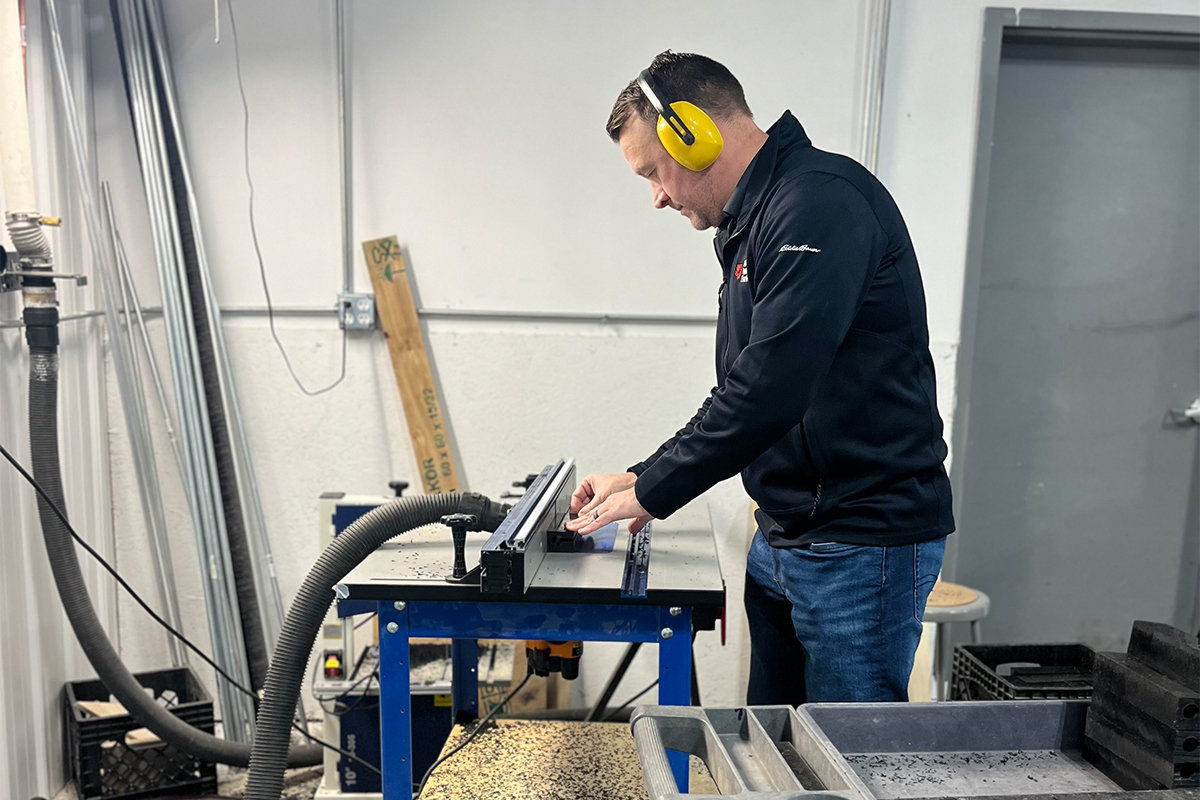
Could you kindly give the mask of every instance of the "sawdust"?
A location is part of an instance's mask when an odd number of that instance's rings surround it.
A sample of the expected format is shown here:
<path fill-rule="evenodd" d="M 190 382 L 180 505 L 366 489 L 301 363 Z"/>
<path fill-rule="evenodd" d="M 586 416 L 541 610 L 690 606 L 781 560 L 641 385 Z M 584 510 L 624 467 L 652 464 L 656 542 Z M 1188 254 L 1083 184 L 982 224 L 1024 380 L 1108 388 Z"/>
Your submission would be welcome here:
<path fill-rule="evenodd" d="M 473 742 L 437 769 L 421 796 L 421 800 L 450 800 L 469 796 L 475 800 L 525 800 L 534 796 L 542 800 L 646 800 L 647 794 L 633 738 L 626 724 L 511 720 L 501 720 L 480 733 Z M 474 726 L 456 726 L 443 753 L 455 746 Z"/>
<path fill-rule="evenodd" d="M 842 754 L 847 762 L 877 798 L 956 797 L 1003 794 L 1037 794 L 1112 791 L 1112 786 L 1103 776 L 1080 759 L 1056 750 L 1013 751 Z"/>

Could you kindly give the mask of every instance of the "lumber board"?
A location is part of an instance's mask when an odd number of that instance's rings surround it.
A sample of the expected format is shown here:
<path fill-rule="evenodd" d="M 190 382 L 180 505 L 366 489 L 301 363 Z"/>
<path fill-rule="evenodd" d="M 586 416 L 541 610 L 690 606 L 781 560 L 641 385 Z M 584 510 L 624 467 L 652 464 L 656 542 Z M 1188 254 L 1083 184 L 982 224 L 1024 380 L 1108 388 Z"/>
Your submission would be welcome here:
<path fill-rule="evenodd" d="M 425 494 L 457 492 L 461 490 L 457 466 L 451 448 L 452 437 L 450 423 L 444 412 L 444 405 L 434 379 L 430 356 L 419 322 L 409 271 L 396 235 L 380 239 L 365 241 L 362 245 L 374 291 L 377 314 L 386 340 Z"/>

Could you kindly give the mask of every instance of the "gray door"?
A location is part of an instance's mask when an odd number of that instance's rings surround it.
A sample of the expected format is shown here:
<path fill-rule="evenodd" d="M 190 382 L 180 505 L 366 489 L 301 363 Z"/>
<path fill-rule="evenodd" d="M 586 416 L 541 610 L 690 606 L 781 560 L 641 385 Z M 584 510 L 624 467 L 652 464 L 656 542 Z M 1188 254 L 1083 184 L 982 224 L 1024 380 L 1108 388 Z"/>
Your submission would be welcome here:
<path fill-rule="evenodd" d="M 989 593 L 993 609 L 982 630 L 988 642 L 1082 641 L 1100 649 L 1124 649 L 1133 619 L 1159 620 L 1195 630 L 1200 543 L 1200 426 L 1173 424 L 1167 409 L 1185 409 L 1200 393 L 1200 83 L 1196 39 L 1176 38 L 1171 45 L 1025 36 L 1006 37 L 1002 45 L 971 368 L 960 392 L 969 392 L 960 468 L 956 467 L 959 539 L 956 580 Z"/>

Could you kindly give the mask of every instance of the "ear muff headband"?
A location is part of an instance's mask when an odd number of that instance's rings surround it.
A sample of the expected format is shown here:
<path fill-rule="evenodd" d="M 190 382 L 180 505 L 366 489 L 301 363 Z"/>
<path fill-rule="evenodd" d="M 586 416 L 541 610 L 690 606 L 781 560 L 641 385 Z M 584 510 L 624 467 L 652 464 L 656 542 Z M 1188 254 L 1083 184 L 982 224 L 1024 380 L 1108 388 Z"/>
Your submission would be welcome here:
<path fill-rule="evenodd" d="M 723 147 L 723 140 L 719 130 L 710 117 L 701 109 L 687 101 L 671 101 L 647 70 L 643 70 L 638 76 L 638 84 L 647 98 L 658 112 L 657 135 L 664 148 L 673 159 L 689 170 L 699 172 L 711 166 L 720 154 Z"/>

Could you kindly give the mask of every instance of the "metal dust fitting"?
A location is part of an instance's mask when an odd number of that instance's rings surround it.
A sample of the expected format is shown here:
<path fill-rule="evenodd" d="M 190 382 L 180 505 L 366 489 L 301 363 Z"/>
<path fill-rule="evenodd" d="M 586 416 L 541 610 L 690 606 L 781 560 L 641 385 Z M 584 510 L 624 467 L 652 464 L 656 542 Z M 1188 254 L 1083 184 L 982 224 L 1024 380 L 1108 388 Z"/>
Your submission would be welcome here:
<path fill-rule="evenodd" d="M 395 622 L 391 622 L 387 624 L 386 629 L 388 632 L 393 634 L 397 633 L 399 629 L 399 625 Z"/>
<path fill-rule="evenodd" d="M 406 601 L 397 601 L 393 604 L 396 611 L 404 611 L 406 608 Z"/>
<path fill-rule="evenodd" d="M 661 638 L 665 640 L 672 638 L 673 634 L 673 630 L 668 627 L 662 629 L 661 634 Z"/>
<path fill-rule="evenodd" d="M 681 607 L 670 607 L 669 612 L 671 616 L 679 616 L 682 612 Z"/>

